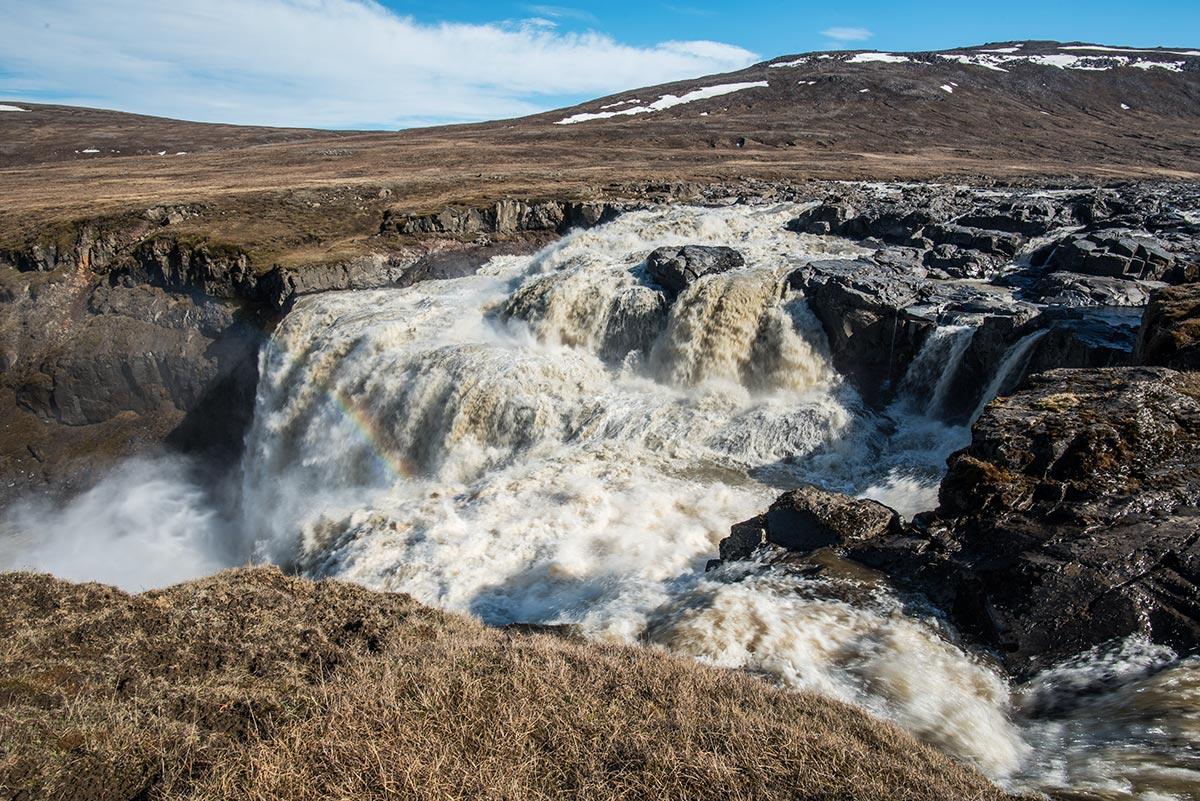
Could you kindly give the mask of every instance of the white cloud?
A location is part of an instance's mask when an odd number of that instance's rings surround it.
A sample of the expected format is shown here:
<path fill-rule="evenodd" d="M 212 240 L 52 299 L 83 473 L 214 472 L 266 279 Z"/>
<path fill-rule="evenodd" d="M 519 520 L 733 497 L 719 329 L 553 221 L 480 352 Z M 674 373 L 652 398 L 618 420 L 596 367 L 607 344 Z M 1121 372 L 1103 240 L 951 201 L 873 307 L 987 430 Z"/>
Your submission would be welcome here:
<path fill-rule="evenodd" d="M 865 41 L 873 37 L 873 32 L 865 28 L 853 27 L 834 27 L 822 31 L 822 35 L 836 42 L 856 42 Z"/>
<path fill-rule="evenodd" d="M 397 127 L 420 123 L 492 119 L 535 112 L 558 105 L 565 95 L 582 99 L 626 89 L 738 69 L 754 62 L 756 55 L 740 47 L 714 42 L 666 42 L 648 47 L 628 46 L 599 33 L 562 33 L 538 24 L 420 24 L 368 0 L 180 0 L 152 4 L 139 0 L 10 0 L 6 9 L 5 40 L 0 52 L 0 96 L 38 98 L 192 119 L 246 123 L 336 127 L 368 125 Z"/>

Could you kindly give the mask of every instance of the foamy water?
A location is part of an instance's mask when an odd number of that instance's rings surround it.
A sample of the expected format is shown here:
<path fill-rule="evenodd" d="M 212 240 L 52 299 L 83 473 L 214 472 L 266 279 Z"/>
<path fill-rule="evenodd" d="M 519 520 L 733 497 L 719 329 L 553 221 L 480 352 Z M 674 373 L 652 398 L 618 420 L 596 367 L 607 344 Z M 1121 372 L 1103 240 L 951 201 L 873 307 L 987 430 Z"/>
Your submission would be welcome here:
<path fill-rule="evenodd" d="M 882 501 L 908 515 L 933 507 L 947 455 L 969 441 L 969 432 L 937 417 L 973 330 L 965 325 L 939 329 L 907 372 L 898 401 L 881 415 L 868 411 L 831 366 L 823 333 L 800 295 L 787 288 L 787 273 L 810 258 L 853 257 L 862 251 L 845 241 L 786 233 L 797 206 L 663 209 L 633 213 L 600 228 L 574 233 L 532 257 L 497 257 L 475 276 L 398 289 L 328 294 L 300 299 L 262 353 L 256 414 L 242 465 L 239 545 L 302 574 L 349 579 L 499 624 L 516 621 L 573 624 L 589 637 L 643 643 L 859 704 L 1015 788 L 1074 789 L 1098 797 L 1195 798 L 1198 667 L 1141 643 L 1089 656 L 1013 689 L 989 663 L 958 648 L 936 612 L 901 601 L 865 571 L 834 570 L 819 580 L 756 564 L 703 573 L 730 525 L 760 512 L 785 488 L 807 482 Z M 729 245 L 743 253 L 745 268 L 699 280 L 670 303 L 644 273 L 644 259 L 655 246 L 685 244 Z M 205 544 L 220 517 L 183 487 L 156 497 L 184 524 L 197 509 L 196 564 L 206 569 L 224 558 Z M 149 515 L 120 518 L 125 544 L 160 541 Z M 60 531 L 79 530 L 90 495 L 66 509 L 43 514 Z M 1002 387 L 1033 343 L 1023 341 L 1008 353 L 991 382 Z M 33 563 L 54 570 L 54 553 L 72 538 L 65 533 Z"/>

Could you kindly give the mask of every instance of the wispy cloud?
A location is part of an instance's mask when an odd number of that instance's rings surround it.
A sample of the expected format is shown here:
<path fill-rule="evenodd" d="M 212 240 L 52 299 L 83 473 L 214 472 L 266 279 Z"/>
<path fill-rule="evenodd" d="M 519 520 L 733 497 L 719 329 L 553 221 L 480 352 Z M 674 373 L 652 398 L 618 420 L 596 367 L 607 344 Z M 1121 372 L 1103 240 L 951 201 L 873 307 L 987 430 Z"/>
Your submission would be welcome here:
<path fill-rule="evenodd" d="M 676 14 L 698 17 L 710 17 L 715 16 L 717 12 L 711 9 L 707 9 L 689 6 L 667 4 L 662 5 L 663 10 Z"/>
<path fill-rule="evenodd" d="M 565 6 L 538 4 L 540 5 L 524 5 L 525 10 L 544 17 L 568 19 L 591 23 L 598 23 L 598 19 L 594 14 L 584 9 Z"/>
<path fill-rule="evenodd" d="M 821 35 L 826 37 L 836 43 L 863 42 L 873 37 L 873 32 L 867 29 L 859 27 L 834 27 L 822 31 Z"/>
<path fill-rule="evenodd" d="M 744 48 L 712 41 L 666 42 L 644 47 L 625 45 L 599 33 L 562 33 L 540 24 L 422 24 L 392 12 L 371 0 L 179 0 L 153 4 L 138 0 L 9 0 L 6 7 L 5 40 L 0 52 L 0 97 L 84 104 L 193 119 L 262 124 L 339 127 L 362 125 L 397 127 L 413 124 L 489 119 L 529 113 L 557 105 L 562 98 L 595 96 L 629 88 L 742 68 L 757 58 Z"/>

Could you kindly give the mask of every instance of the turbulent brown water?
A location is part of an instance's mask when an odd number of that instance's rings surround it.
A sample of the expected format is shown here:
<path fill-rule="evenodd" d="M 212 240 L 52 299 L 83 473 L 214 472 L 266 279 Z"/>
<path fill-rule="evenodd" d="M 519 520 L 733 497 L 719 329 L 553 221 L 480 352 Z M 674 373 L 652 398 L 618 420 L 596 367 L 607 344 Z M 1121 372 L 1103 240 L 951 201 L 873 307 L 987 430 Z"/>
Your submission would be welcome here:
<path fill-rule="evenodd" d="M 216 509 L 179 474 L 158 468 L 158 483 L 125 505 L 110 503 L 127 485 L 103 484 L 64 510 L 26 510 L 8 523 L 19 531 L 50 530 L 34 544 L 11 538 L 4 560 L 135 585 L 175 579 L 192 552 L 196 574 L 237 558 L 237 548 L 310 576 L 333 576 L 412 594 L 423 601 L 499 624 L 515 621 L 572 624 L 592 638 L 646 643 L 856 703 L 903 726 L 1014 789 L 1071 789 L 1085 797 L 1200 798 L 1200 666 L 1142 642 L 1117 643 L 1014 688 L 982 657 L 961 650 L 935 610 L 915 610 L 863 575 L 815 580 L 752 564 L 707 574 L 702 569 L 731 525 L 764 509 L 782 488 L 806 482 L 881 500 L 907 514 L 933 507 L 946 456 L 969 440 L 969 431 L 937 419 L 954 371 L 974 331 L 968 323 L 940 329 L 907 373 L 901 399 L 884 414 L 870 413 L 831 366 L 819 326 L 784 277 L 809 257 L 851 257 L 861 252 L 848 242 L 786 233 L 795 206 L 767 208 L 674 208 L 633 213 L 601 228 L 575 233 L 533 256 L 496 258 L 475 276 L 400 289 L 329 294 L 301 299 L 263 352 L 258 404 L 244 459 L 238 503 Z M 688 243 L 732 245 L 746 257 L 746 268 L 695 282 L 669 305 L 641 266 L 653 247 Z M 80 522 L 100 518 L 110 534 L 89 540 L 104 560 L 69 558 Z M 1025 354 L 1020 343 L 996 369 L 997 390 Z M 137 568 L 101 576 L 107 565 Z"/>

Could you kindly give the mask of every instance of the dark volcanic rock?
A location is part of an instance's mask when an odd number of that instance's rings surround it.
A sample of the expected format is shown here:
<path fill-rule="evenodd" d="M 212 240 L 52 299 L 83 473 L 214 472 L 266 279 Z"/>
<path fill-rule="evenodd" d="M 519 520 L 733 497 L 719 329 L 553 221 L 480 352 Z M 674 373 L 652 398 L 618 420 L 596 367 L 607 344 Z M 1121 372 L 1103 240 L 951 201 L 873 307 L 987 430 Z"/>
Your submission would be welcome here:
<path fill-rule="evenodd" d="M 201 452 L 223 461 L 235 458 L 252 412 L 257 376 L 257 352 L 263 338 L 264 321 L 233 302 L 146 286 L 128 288 L 97 283 L 77 274 L 50 273 L 23 279 L 7 272 L 0 300 L 0 390 L 14 405 L 0 434 L 0 461 L 14 488 L 58 481 L 88 469 L 73 462 L 86 458 L 101 462 L 165 442 L 191 452 Z"/>
<path fill-rule="evenodd" d="M 1169 275 L 1176 263 L 1175 255 L 1152 237 L 1133 231 L 1118 228 L 1070 236 L 1059 245 L 1048 262 L 1049 269 L 1115 278 L 1159 280 Z"/>
<path fill-rule="evenodd" d="M 812 486 L 806 486 L 786 493 L 773 502 L 767 513 L 731 527 L 731 535 L 720 542 L 720 556 L 723 561 L 748 559 L 758 548 L 769 543 L 790 551 L 806 553 L 825 547 L 849 545 L 900 532 L 900 520 L 896 512 L 874 501 L 858 499 Z"/>
<path fill-rule="evenodd" d="M 708 275 L 721 273 L 743 266 L 745 262 L 740 253 L 730 247 L 717 247 L 689 245 L 681 247 L 664 247 L 656 249 L 648 257 L 647 268 L 654 281 L 673 294 L 677 294 L 698 278 Z"/>
<path fill-rule="evenodd" d="M 1106 215 L 1107 205 L 1103 197 L 1089 195 L 1063 203 L 1044 198 L 1017 198 L 1003 200 L 990 205 L 985 205 L 959 219 L 957 224 L 974 228 L 1033 236 L 1042 235 L 1056 228 L 1074 224 L 1080 221 L 1090 222 Z"/>
<path fill-rule="evenodd" d="M 1152 291 L 1163 284 L 1156 282 L 1131 280 L 1066 272 L 1052 272 L 1042 277 L 1028 294 L 1040 303 L 1059 306 L 1109 306 L 1134 307 L 1146 305 Z"/>
<path fill-rule="evenodd" d="M 1200 379 L 1161 368 L 1127 368 L 1104 370 L 1058 370 L 1035 376 L 1023 390 L 991 405 L 975 426 L 972 445 L 952 457 L 936 513 L 919 516 L 908 536 L 884 537 L 848 548 L 851 557 L 921 590 L 948 613 L 965 634 L 996 650 L 1009 670 L 1025 676 L 1062 658 L 1114 639 L 1138 633 L 1189 654 L 1200 650 Z"/>
<path fill-rule="evenodd" d="M 1159 289 L 1153 293 L 1144 315 L 1136 346 L 1135 359 L 1140 364 L 1165 366 L 1181 370 L 1200 370 L 1200 283 Z"/>
<path fill-rule="evenodd" d="M 890 244 L 903 245 L 920 244 L 921 233 L 925 226 L 951 220 L 972 206 L 971 193 L 947 187 L 924 186 L 920 187 L 905 187 L 894 197 L 877 197 L 865 193 L 829 197 L 819 205 L 806 211 L 787 225 L 788 229 L 798 233 L 841 236 L 853 239 L 875 238 Z M 927 239 L 923 244 L 927 248 L 930 243 Z"/>
<path fill-rule="evenodd" d="M 827 335 L 834 366 L 847 377 L 867 402 L 880 407 L 890 401 L 909 366 L 919 352 L 927 337 L 940 322 L 964 318 L 1007 321 L 1006 334 L 1037 313 L 1033 306 L 1013 301 L 1006 295 L 970 286 L 937 283 L 914 273 L 900 262 L 882 263 L 872 259 L 814 261 L 790 274 L 790 285 L 804 292 L 808 304 Z M 989 340 L 986 334 L 978 339 L 981 344 Z M 985 366 L 994 370 L 995 360 Z M 1005 344 L 996 348 L 1001 355 Z"/>
<path fill-rule="evenodd" d="M 960 223 L 941 223 L 927 226 L 922 230 L 922 235 L 938 245 L 950 245 L 1008 259 L 1014 257 L 1025 243 L 1025 238 L 1019 234 L 997 230 L 991 230 L 964 225 Z"/>
<path fill-rule="evenodd" d="M 963 279 L 977 279 L 993 277 L 1005 263 L 1005 259 L 992 254 L 948 244 L 940 244 L 925 254 L 924 263 L 931 270 L 940 271 L 945 277 Z"/>
<path fill-rule="evenodd" d="M 911 313 L 909 309 L 920 304 L 930 294 L 931 283 L 893 268 L 866 261 L 843 261 L 813 262 L 792 274 L 790 280 L 793 287 L 803 290 L 810 308 L 821 323 L 827 335 L 835 368 L 847 377 L 869 403 L 883 405 L 937 322 Z"/>

